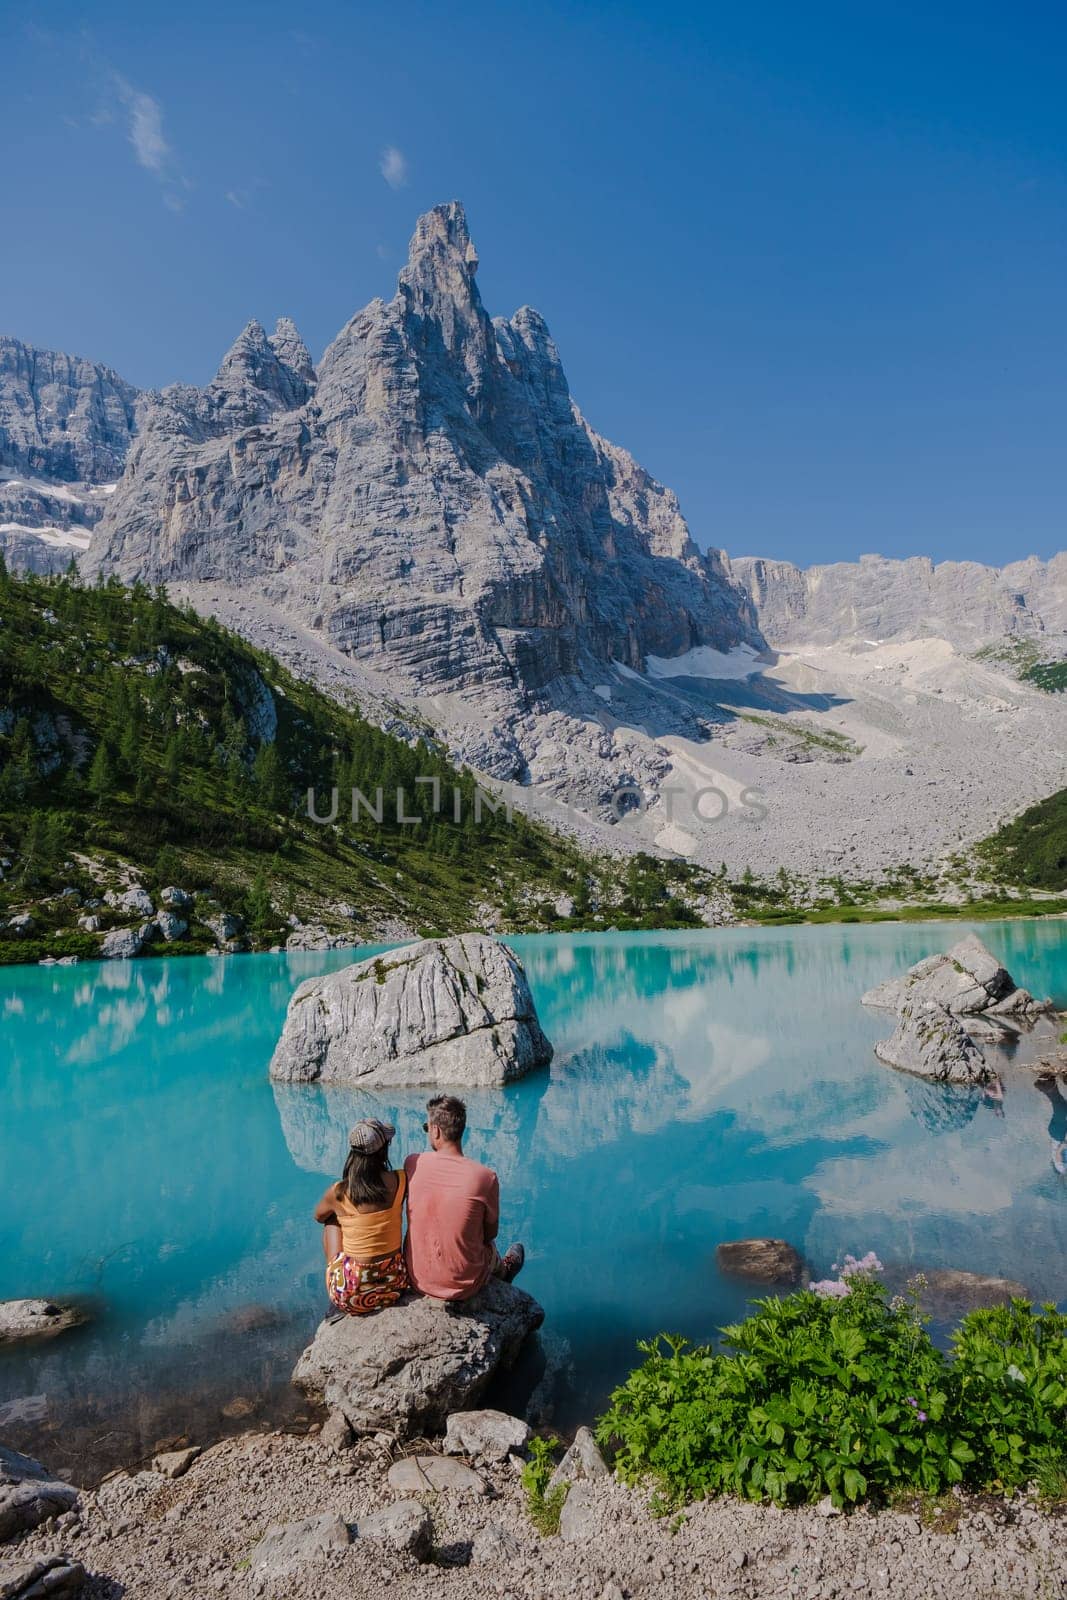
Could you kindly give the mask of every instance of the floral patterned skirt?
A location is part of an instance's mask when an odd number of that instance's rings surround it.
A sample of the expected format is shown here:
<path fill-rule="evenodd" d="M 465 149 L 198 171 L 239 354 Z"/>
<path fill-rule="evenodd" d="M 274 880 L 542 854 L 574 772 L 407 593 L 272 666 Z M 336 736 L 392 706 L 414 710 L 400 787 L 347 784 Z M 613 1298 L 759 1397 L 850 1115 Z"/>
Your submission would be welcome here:
<path fill-rule="evenodd" d="M 325 1277 L 327 1293 L 332 1303 L 340 1310 L 352 1315 L 360 1315 L 395 1304 L 410 1286 L 402 1250 L 373 1262 L 359 1262 L 343 1253 L 338 1254 L 327 1265 Z"/>

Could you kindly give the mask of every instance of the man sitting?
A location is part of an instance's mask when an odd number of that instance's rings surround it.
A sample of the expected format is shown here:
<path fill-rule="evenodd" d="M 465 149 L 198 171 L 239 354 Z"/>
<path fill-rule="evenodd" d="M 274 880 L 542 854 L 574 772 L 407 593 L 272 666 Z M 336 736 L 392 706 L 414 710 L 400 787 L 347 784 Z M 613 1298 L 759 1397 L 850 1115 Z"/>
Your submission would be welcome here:
<path fill-rule="evenodd" d="M 438 1096 L 427 1102 L 428 1120 L 424 1125 L 431 1146 L 428 1152 L 407 1156 L 404 1167 L 408 1182 L 408 1231 L 404 1254 L 412 1286 L 424 1294 L 443 1300 L 466 1300 L 476 1294 L 494 1276 L 510 1282 L 524 1264 L 524 1246 L 514 1243 L 502 1258 L 495 1245 L 499 1222 L 499 1182 L 495 1171 L 463 1156 L 462 1141 L 466 1126 L 465 1104 L 453 1096 Z"/>

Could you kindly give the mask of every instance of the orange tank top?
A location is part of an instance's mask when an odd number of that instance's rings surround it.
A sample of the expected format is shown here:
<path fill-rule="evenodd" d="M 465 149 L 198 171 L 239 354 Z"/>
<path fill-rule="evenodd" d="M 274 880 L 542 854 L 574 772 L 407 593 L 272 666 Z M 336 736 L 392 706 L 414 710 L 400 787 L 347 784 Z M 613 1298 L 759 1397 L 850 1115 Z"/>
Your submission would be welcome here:
<path fill-rule="evenodd" d="M 396 1193 L 390 1205 L 382 1210 L 366 1213 L 358 1211 L 352 1204 L 344 1190 L 340 1190 L 336 1203 L 335 1214 L 342 1231 L 342 1246 L 344 1254 L 357 1261 L 368 1262 L 401 1250 L 402 1236 L 403 1204 L 407 1186 L 406 1172 L 400 1171 L 397 1175 Z"/>

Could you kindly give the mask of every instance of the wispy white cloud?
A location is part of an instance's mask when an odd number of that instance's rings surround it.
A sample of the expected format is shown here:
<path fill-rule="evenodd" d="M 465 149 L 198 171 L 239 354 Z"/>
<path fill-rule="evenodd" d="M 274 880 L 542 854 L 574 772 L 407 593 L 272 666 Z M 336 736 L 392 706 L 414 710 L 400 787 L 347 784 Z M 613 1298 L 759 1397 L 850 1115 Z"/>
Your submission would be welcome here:
<path fill-rule="evenodd" d="M 117 73 L 115 79 L 118 95 L 128 114 L 128 137 L 139 165 L 158 176 L 165 172 L 172 158 L 172 150 L 163 133 L 163 113 L 161 103 L 150 95 L 137 89 Z"/>
<path fill-rule="evenodd" d="M 408 162 L 402 151 L 394 146 L 388 146 L 382 151 L 379 167 L 382 176 L 392 189 L 399 189 L 407 185 L 408 179 Z"/>
<path fill-rule="evenodd" d="M 181 173 L 174 150 L 164 132 L 164 114 L 161 102 L 146 91 L 139 89 L 117 71 L 112 70 L 110 75 L 116 99 L 125 121 L 127 138 L 137 163 L 163 186 L 163 203 L 173 212 L 184 210 L 185 193 L 191 186 Z M 101 125 L 111 120 L 105 109 L 93 119 Z"/>

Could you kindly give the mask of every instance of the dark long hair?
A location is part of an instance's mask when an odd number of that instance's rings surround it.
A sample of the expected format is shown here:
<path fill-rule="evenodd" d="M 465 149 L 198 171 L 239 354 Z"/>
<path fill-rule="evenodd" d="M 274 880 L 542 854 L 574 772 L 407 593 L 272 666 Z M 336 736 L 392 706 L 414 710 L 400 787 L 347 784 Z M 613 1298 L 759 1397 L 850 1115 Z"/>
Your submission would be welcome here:
<path fill-rule="evenodd" d="M 376 1152 L 368 1153 L 354 1148 L 350 1149 L 344 1168 L 341 1186 L 354 1206 L 369 1204 L 381 1208 L 388 1207 L 391 1197 L 385 1175 L 391 1171 L 388 1144 Z"/>

